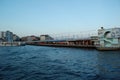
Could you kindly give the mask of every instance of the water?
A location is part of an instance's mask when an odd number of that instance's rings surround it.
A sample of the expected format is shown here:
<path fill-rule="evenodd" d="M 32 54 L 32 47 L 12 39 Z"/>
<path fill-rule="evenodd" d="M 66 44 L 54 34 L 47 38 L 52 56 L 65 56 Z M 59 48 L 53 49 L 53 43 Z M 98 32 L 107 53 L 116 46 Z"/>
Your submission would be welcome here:
<path fill-rule="evenodd" d="M 109 51 L 105 52 L 101 51 L 98 51 L 94 49 L 85 49 L 67 48 L 61 48 L 49 47 L 31 46 L 22 46 L 18 47 L 0 47 L 0 80 L 120 80 L 120 52 L 118 51 Z"/>

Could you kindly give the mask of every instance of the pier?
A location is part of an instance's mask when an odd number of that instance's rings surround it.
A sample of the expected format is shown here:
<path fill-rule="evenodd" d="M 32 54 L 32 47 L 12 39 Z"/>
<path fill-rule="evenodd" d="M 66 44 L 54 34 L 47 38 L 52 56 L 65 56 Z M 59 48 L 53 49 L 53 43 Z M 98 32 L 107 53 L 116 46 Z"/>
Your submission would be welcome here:
<path fill-rule="evenodd" d="M 88 39 L 84 40 L 53 40 L 49 41 L 51 40 L 47 41 L 37 41 L 27 42 L 27 44 L 32 45 L 42 46 L 46 46 L 59 47 L 69 47 L 82 48 L 95 48 L 94 41 L 89 40 L 91 39 Z"/>
<path fill-rule="evenodd" d="M 40 40 L 38 41 L 26 41 L 26 44 L 31 45 L 44 46 L 59 47 L 65 47 L 80 48 L 95 48 L 95 38 L 91 37 L 92 35 L 93 37 L 93 34 L 96 35 L 98 34 L 96 33 L 92 33 L 92 34 L 91 36 L 89 32 L 89 34 L 87 33 L 83 33 L 85 34 L 78 34 L 74 35 L 76 34 L 69 35 L 71 34 L 68 35 L 64 34 L 64 36 L 62 35 L 57 36 L 53 35 L 55 36 L 50 35 L 52 36 L 48 35 L 42 35 L 40 36 Z"/>
<path fill-rule="evenodd" d="M 97 36 L 90 35 L 88 34 L 89 35 L 84 35 L 84 39 L 82 35 L 82 37 L 77 37 L 73 36 L 72 38 L 68 37 L 70 38 L 64 37 L 62 35 L 62 38 L 56 39 L 48 35 L 41 35 L 40 37 L 40 41 L 27 41 L 25 42 L 29 45 L 45 46 L 60 47 L 68 47 L 83 48 L 95 48 L 99 50 L 120 50 L 120 28 L 116 28 L 104 29 L 102 26 L 101 29 L 98 30 L 98 32 Z"/>

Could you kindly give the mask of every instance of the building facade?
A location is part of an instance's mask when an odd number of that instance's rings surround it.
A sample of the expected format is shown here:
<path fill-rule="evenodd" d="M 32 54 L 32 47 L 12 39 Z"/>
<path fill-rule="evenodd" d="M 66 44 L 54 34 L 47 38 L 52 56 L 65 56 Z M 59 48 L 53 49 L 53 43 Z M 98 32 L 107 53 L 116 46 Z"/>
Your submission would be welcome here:
<path fill-rule="evenodd" d="M 120 28 L 116 28 L 104 29 L 102 26 L 102 28 L 98 30 L 98 43 L 99 47 L 120 47 L 120 39 L 119 41 L 120 37 Z"/>
<path fill-rule="evenodd" d="M 53 39 L 51 36 L 47 35 L 41 35 L 40 37 L 40 41 L 50 40 L 54 40 Z"/>
<path fill-rule="evenodd" d="M 19 36 L 18 36 L 15 34 L 13 34 L 13 41 L 19 41 L 20 40 Z"/>
<path fill-rule="evenodd" d="M 6 42 L 13 42 L 13 33 L 9 31 L 6 31 Z"/>
<path fill-rule="evenodd" d="M 39 37 L 33 36 L 27 36 L 27 41 L 38 41 L 39 39 Z"/>
<path fill-rule="evenodd" d="M 26 36 L 21 38 L 21 41 L 39 41 L 39 37 L 33 35 L 31 36 Z"/>
<path fill-rule="evenodd" d="M 8 42 L 19 41 L 20 39 L 17 35 L 12 33 L 13 32 L 7 31 L 3 32 L 5 31 L 1 31 L 0 34 L 0 42 Z"/>
<path fill-rule="evenodd" d="M 6 36 L 6 32 L 1 31 L 0 34 L 0 39 L 5 40 Z"/>

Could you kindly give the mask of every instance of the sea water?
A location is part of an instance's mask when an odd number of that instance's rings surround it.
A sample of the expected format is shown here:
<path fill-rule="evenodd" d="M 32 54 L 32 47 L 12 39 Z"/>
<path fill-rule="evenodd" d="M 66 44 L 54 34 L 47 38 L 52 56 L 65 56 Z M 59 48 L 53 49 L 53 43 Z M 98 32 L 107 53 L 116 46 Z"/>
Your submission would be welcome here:
<path fill-rule="evenodd" d="M 77 48 L 62 48 L 56 47 L 58 48 L 52 47 L 35 46 L 31 46 L 27 45 L 29 46 L 10 47 L 0 47 L 0 80 L 120 80 L 120 51 L 98 51 L 95 49 Z"/>

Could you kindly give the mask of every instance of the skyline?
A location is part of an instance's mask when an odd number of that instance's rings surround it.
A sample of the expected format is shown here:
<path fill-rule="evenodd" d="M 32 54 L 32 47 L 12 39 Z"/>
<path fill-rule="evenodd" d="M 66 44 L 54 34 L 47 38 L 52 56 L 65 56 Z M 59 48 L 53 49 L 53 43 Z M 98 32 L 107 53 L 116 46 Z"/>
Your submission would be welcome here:
<path fill-rule="evenodd" d="M 19 0 L 0 0 L 0 31 L 4 31 L 9 30 L 15 33 L 20 36 L 34 35 L 51 34 L 67 33 L 76 32 L 87 31 L 92 30 L 96 30 L 100 28 L 101 27 L 109 28 L 116 27 L 120 27 L 120 23 L 119 25 L 120 19 L 120 15 L 119 17 L 120 11 L 120 1 L 118 0 Z"/>

